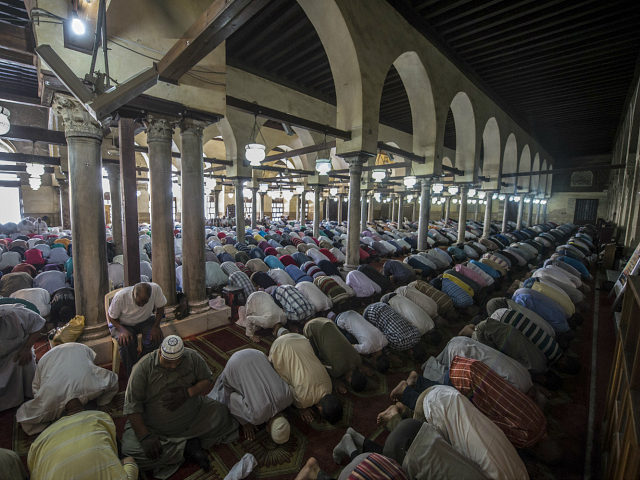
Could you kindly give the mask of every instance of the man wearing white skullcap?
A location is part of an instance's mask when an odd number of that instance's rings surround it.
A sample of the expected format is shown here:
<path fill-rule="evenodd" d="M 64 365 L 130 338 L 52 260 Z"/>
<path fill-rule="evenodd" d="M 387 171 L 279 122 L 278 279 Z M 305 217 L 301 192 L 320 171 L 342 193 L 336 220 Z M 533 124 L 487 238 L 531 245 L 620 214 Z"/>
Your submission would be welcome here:
<path fill-rule="evenodd" d="M 279 376 L 264 353 L 255 349 L 243 349 L 233 354 L 227 362 L 224 369 L 218 377 L 213 390 L 209 393 L 209 397 L 228 406 L 231 413 L 242 425 L 245 436 L 248 440 L 253 440 L 255 431 L 254 426 L 260 425 L 270 420 L 280 412 L 293 403 L 293 397 L 289 385 Z M 283 439 L 282 428 L 277 429 L 279 439 Z M 280 416 L 280 420 L 276 423 L 280 425 L 287 420 Z M 271 435 L 274 431 L 272 425 L 268 430 Z M 288 441 L 288 436 L 282 443 Z"/>
<path fill-rule="evenodd" d="M 146 355 L 137 363 L 130 376 L 125 395 L 124 413 L 128 418 L 122 438 L 122 452 L 135 459 L 141 470 L 153 470 L 153 475 L 159 479 L 167 479 L 176 472 L 184 460 L 195 462 L 207 472 L 210 467 L 206 450 L 215 444 L 232 442 L 238 438 L 238 422 L 230 415 L 228 407 L 206 396 L 213 387 L 213 374 L 202 357 L 196 351 L 185 347 L 181 337 L 172 334 L 163 340 L 160 348 Z"/>

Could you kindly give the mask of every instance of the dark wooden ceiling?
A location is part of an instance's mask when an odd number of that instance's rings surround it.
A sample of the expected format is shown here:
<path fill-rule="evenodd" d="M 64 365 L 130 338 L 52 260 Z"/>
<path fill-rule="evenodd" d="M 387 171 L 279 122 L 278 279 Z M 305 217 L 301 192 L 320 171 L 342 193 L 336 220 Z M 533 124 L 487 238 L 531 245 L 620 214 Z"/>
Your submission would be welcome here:
<path fill-rule="evenodd" d="M 525 128 L 530 130 L 548 151 L 557 158 L 609 153 L 633 75 L 640 48 L 640 0 L 387 0 L 415 27 L 440 48 L 474 81 Z M 295 0 L 274 0 L 227 41 L 228 63 L 266 77 L 335 104 L 335 92 L 328 61 L 315 30 Z M 387 76 L 381 102 L 380 121 L 411 133 L 411 118 L 408 100 L 397 72 L 392 68 Z"/>
<path fill-rule="evenodd" d="M 442 50 L 507 112 L 532 133 L 557 160 L 568 157 L 609 153 L 622 112 L 640 51 L 640 0 L 387 0 L 407 20 Z M 272 0 L 263 10 L 235 33 L 227 42 L 228 64 L 260 75 L 333 104 L 336 102 L 333 80 L 328 60 L 317 34 L 296 0 Z M 391 67 L 386 79 L 380 107 L 380 121 L 406 132 L 413 131 L 409 102 L 397 72 Z M 32 66 L 0 61 L 0 92 L 37 96 L 35 71 Z M 23 0 L 0 0 L 0 33 L 4 25 L 21 27 L 28 23 Z M 455 133 L 448 127 L 444 144 L 455 147 Z"/>

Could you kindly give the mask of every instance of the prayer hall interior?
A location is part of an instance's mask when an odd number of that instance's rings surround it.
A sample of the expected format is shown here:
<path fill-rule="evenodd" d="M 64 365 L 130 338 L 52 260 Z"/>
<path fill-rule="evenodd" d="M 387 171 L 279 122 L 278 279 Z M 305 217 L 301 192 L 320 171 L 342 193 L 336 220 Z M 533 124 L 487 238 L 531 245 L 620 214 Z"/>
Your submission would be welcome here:
<path fill-rule="evenodd" d="M 640 107 L 640 2 L 459 0 L 0 0 L 0 480 L 45 479 L 299 479 L 640 479 Z"/>

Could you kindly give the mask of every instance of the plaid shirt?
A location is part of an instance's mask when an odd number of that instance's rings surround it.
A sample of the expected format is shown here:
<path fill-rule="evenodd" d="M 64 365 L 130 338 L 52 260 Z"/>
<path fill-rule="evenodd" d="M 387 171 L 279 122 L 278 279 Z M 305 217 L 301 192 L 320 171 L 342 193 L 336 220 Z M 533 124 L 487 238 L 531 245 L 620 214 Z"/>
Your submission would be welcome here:
<path fill-rule="evenodd" d="M 548 359 L 550 363 L 554 362 L 559 359 L 563 352 L 561 348 L 554 338 L 546 332 L 534 322 L 522 313 L 515 310 L 507 310 L 503 312 L 500 309 L 491 316 L 496 320 L 511 325 L 516 328 L 521 332 L 535 345 L 543 352 Z"/>
<path fill-rule="evenodd" d="M 315 312 L 315 308 L 300 291 L 293 286 L 289 285 L 282 285 L 275 288 L 273 292 L 273 297 L 283 309 L 289 321 L 301 322 L 311 317 Z"/>
<path fill-rule="evenodd" d="M 229 261 L 226 261 L 221 264 L 221 267 L 225 274 L 229 276 L 233 273 L 235 272 L 239 272 L 240 270 L 237 265 L 233 262 Z"/>
<path fill-rule="evenodd" d="M 366 320 L 380 330 L 387 337 L 390 347 L 396 350 L 407 350 L 414 347 L 419 341 L 421 336 L 417 328 L 388 305 L 382 302 L 378 302 L 368 305 L 364 311 L 363 315 Z"/>
<path fill-rule="evenodd" d="M 250 294 L 256 291 L 253 283 L 247 275 L 247 274 L 241 271 L 237 271 L 232 273 L 229 277 L 228 284 L 233 287 L 237 287 L 242 288 L 246 298 L 248 298 Z"/>
<path fill-rule="evenodd" d="M 450 366 L 449 375 L 451 384 L 464 395 L 468 397 L 477 408 L 496 424 L 516 447 L 523 448 L 536 444 L 546 433 L 546 419 L 543 413 L 531 398 L 517 389 L 502 378 L 481 361 L 455 356 Z"/>

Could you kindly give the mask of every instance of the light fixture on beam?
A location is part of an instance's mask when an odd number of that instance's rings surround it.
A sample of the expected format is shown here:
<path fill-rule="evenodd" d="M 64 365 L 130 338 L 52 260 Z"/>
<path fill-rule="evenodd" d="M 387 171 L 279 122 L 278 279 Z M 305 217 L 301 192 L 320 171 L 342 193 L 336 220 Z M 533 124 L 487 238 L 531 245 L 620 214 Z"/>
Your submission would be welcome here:
<path fill-rule="evenodd" d="M 254 117 L 254 122 L 250 138 L 251 142 L 245 146 L 245 157 L 246 159 L 252 167 L 256 167 L 261 166 L 261 162 L 266 158 L 266 143 L 257 122 L 257 113 Z M 262 139 L 262 143 L 258 143 L 257 139 L 258 134 Z"/>
<path fill-rule="evenodd" d="M 432 204 L 436 205 L 434 204 L 436 204 L 438 200 L 437 197 L 432 197 L 432 201 L 431 199 Z"/>
<path fill-rule="evenodd" d="M 417 178 L 415 176 L 411 175 L 410 176 L 406 176 L 403 181 L 404 184 L 406 188 L 411 189 L 415 186 L 417 182 Z"/>
<path fill-rule="evenodd" d="M 451 200 L 453 204 L 457 204 L 458 203 L 458 199 L 456 198 L 454 198 Z"/>
<path fill-rule="evenodd" d="M 386 170 L 382 168 L 377 168 L 372 171 L 372 177 L 376 183 L 380 183 L 386 176 Z"/>
<path fill-rule="evenodd" d="M 268 184 L 264 183 L 261 183 L 259 186 L 259 192 L 262 193 L 266 193 L 268 190 Z"/>
<path fill-rule="evenodd" d="M 234 193 L 230 192 L 227 194 L 229 199 L 232 199 L 233 198 L 233 194 Z"/>
<path fill-rule="evenodd" d="M 499 197 L 498 193 L 493 193 L 492 198 L 494 200 L 498 199 L 498 195 Z"/>
<path fill-rule="evenodd" d="M 472 188 L 468 190 L 468 195 L 469 197 L 473 197 L 475 196 L 477 191 L 475 190 L 477 189 Z"/>
<path fill-rule="evenodd" d="M 304 186 L 300 185 L 299 185 L 295 187 L 295 190 L 296 194 L 302 194 L 304 191 Z"/>
<path fill-rule="evenodd" d="M 529 197 L 525 197 L 524 199 L 524 203 L 528 203 L 527 204 L 531 202 L 531 199 Z"/>
<path fill-rule="evenodd" d="M 504 201 L 506 197 L 504 194 L 500 194 L 498 198 L 500 201 Z"/>
<path fill-rule="evenodd" d="M 409 194 L 411 195 L 408 195 L 406 199 L 408 203 L 409 202 L 412 202 L 413 198 L 413 195 Z"/>
<path fill-rule="evenodd" d="M 534 198 L 533 201 L 534 204 L 538 204 L 540 203 L 540 199 L 536 198 Z"/>
<path fill-rule="evenodd" d="M 545 199 L 544 199 L 540 201 L 540 204 L 545 205 L 547 204 L 547 200 Z"/>
<path fill-rule="evenodd" d="M 330 195 L 335 197 L 338 193 L 338 189 L 334 187 L 332 188 L 330 188 L 329 191 Z"/>
<path fill-rule="evenodd" d="M 331 160 L 328 158 L 318 158 L 316 161 L 316 171 L 321 175 L 327 175 L 331 170 Z"/>
<path fill-rule="evenodd" d="M 449 186 L 447 190 L 448 190 L 449 194 L 454 195 L 455 195 L 459 192 L 459 188 L 457 186 L 453 185 L 451 186 Z"/>
<path fill-rule="evenodd" d="M 2 106 L 0 106 L 0 135 L 3 135 L 7 133 L 10 129 L 10 111 L 6 108 Z"/>
<path fill-rule="evenodd" d="M 520 202 L 521 198 L 521 197 L 516 195 L 516 196 L 513 197 L 513 201 L 516 203 Z"/>
<path fill-rule="evenodd" d="M 286 190 L 282 192 L 283 197 L 288 203 L 293 197 L 293 192 L 289 190 Z"/>
<path fill-rule="evenodd" d="M 484 199 L 486 196 L 486 192 L 484 191 L 479 191 L 478 190 L 477 195 L 479 199 Z"/>
<path fill-rule="evenodd" d="M 442 192 L 444 188 L 444 185 L 440 183 L 436 183 L 432 185 L 432 192 L 436 194 L 438 194 Z"/>

